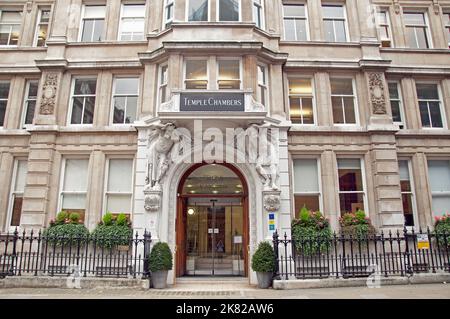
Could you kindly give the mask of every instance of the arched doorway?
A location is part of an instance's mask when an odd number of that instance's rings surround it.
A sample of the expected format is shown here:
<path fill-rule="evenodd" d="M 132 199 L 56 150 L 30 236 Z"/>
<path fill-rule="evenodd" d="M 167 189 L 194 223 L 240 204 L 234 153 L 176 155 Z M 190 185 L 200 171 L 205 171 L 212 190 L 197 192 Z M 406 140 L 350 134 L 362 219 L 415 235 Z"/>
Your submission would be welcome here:
<path fill-rule="evenodd" d="M 199 276 L 247 276 L 249 231 L 248 212 L 248 188 L 245 179 L 239 170 L 230 164 L 195 164 L 183 176 L 178 186 L 178 193 L 176 228 L 176 241 L 177 245 L 176 264 L 176 276 L 190 275 Z"/>

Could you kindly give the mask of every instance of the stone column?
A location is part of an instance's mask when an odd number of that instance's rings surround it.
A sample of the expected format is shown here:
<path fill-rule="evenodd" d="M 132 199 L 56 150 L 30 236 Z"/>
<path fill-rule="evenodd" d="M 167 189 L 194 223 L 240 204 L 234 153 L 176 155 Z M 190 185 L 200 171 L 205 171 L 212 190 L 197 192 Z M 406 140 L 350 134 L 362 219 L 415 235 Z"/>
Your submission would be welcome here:
<path fill-rule="evenodd" d="M 323 30 L 322 14 L 321 3 L 320 1 L 310 0 L 308 0 L 307 3 L 308 13 L 309 17 L 316 17 L 313 19 L 308 19 L 309 23 L 310 36 L 310 40 L 315 41 L 319 41 L 324 39 Z"/>
<path fill-rule="evenodd" d="M 110 122 L 112 107 L 111 101 L 112 95 L 112 88 L 113 76 L 111 72 L 107 71 L 102 71 L 98 73 L 97 81 L 97 85 L 95 105 L 94 114 L 94 126 L 108 126 Z"/>
<path fill-rule="evenodd" d="M 58 108 L 56 107 L 59 103 L 60 99 L 59 99 L 61 83 L 61 79 L 64 71 L 61 69 L 43 69 L 40 82 L 40 87 L 38 91 L 37 103 L 36 107 L 37 111 L 35 115 L 34 123 L 37 125 L 57 125 L 57 116 Z"/>
<path fill-rule="evenodd" d="M 392 32 L 393 39 L 395 47 L 399 48 L 403 48 L 406 47 L 406 43 L 405 32 L 403 25 L 403 22 L 401 12 L 401 7 L 398 1 L 400 0 L 393 0 L 394 4 L 390 9 L 390 13 Z"/>
<path fill-rule="evenodd" d="M 104 197 L 104 186 L 106 161 L 106 157 L 104 153 L 97 149 L 91 153 L 89 173 L 90 178 L 87 189 L 86 207 L 85 226 L 92 230 L 96 227 L 97 223 L 101 221 L 103 213 L 107 213 L 103 211 L 105 198 Z"/>
<path fill-rule="evenodd" d="M 447 127 L 450 127 L 450 80 L 449 78 L 442 80 L 442 90 L 443 106 L 444 112 L 446 117 Z"/>
<path fill-rule="evenodd" d="M 253 18 L 252 5 L 253 5 L 252 1 L 242 1 L 240 2 L 241 8 L 241 22 L 253 22 Z"/>
<path fill-rule="evenodd" d="M 11 80 L 10 85 L 10 89 L 7 108 L 5 114 L 4 125 L 3 127 L 7 129 L 17 129 L 22 128 L 20 123 L 22 118 L 23 107 L 24 91 L 26 95 L 26 93 L 24 88 L 25 84 L 25 78 L 18 76 L 14 76 Z"/>
<path fill-rule="evenodd" d="M 418 214 L 418 226 L 425 228 L 428 226 L 433 226 L 432 205 L 431 193 L 429 185 L 428 174 L 428 163 L 426 155 L 422 152 L 418 152 L 414 154 L 412 158 L 413 176 L 416 193 L 416 199 Z"/>
<path fill-rule="evenodd" d="M 317 117 L 316 121 L 318 126 L 333 126 L 333 116 L 332 111 L 331 100 L 330 96 L 331 92 L 329 77 L 328 73 L 319 72 L 314 74 L 314 79 L 316 91 L 316 111 Z"/>
<path fill-rule="evenodd" d="M 11 185 L 12 176 L 14 161 L 14 159 L 11 153 L 4 152 L 0 153 L 1 157 L 0 158 L 0 180 L 2 181 L 2 185 Z M 9 201 L 10 187 L 0 187 L 0 227 L 1 225 L 0 231 L 9 231 L 9 225 L 6 225 L 7 221 L 8 207 Z"/>
<path fill-rule="evenodd" d="M 421 125 L 421 120 L 418 106 L 416 101 L 417 92 L 416 94 L 415 82 L 413 78 L 409 77 L 406 77 L 401 80 L 401 84 L 403 103 L 403 107 L 405 114 L 406 125 L 408 129 L 414 129 L 416 130 L 421 129 L 422 123 Z"/>
<path fill-rule="evenodd" d="M 118 39 L 118 35 L 120 22 L 121 0 L 109 0 L 106 2 L 106 6 L 105 27 L 106 37 L 104 38 L 108 41 L 114 41 Z"/>
<path fill-rule="evenodd" d="M 339 227 L 338 219 L 340 215 L 340 209 L 339 196 L 337 195 L 337 191 L 339 187 L 337 178 L 336 177 L 337 163 L 335 153 L 330 149 L 324 151 L 321 155 L 320 161 L 322 190 L 323 211 L 325 212 L 325 216 L 329 218 L 331 227 L 334 230 L 338 231 Z"/>
<path fill-rule="evenodd" d="M 282 65 L 276 64 L 271 64 L 269 67 L 269 78 L 270 78 L 269 82 L 271 86 L 270 93 L 271 91 L 270 98 L 270 114 L 273 116 L 278 116 L 284 119 L 286 118 L 286 114 L 284 108 L 284 102 L 283 104 L 284 99 L 283 94 L 284 90 L 283 83 L 283 76 Z"/>
<path fill-rule="evenodd" d="M 442 21 L 441 8 L 437 1 L 433 4 L 430 4 L 428 12 L 430 34 L 432 39 L 432 47 L 436 49 L 448 49 L 448 40 L 447 36 L 448 32 L 445 28 L 442 27 Z"/>
<path fill-rule="evenodd" d="M 264 0 L 264 12 L 265 30 L 271 33 L 277 33 L 281 34 L 283 29 L 282 26 L 282 6 L 281 2 L 270 0 Z"/>

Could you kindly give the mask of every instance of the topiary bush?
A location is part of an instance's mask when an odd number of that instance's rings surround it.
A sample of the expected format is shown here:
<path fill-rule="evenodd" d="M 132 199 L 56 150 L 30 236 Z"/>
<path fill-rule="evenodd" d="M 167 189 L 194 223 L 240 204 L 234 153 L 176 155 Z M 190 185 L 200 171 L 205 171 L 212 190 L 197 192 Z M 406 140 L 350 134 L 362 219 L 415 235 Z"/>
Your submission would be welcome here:
<path fill-rule="evenodd" d="M 450 247 L 450 214 L 447 214 L 440 217 L 435 217 L 435 228 L 434 232 L 438 242 L 439 247 L 446 249 L 446 248 Z"/>
<path fill-rule="evenodd" d="M 272 245 L 268 242 L 260 242 L 258 247 L 253 256 L 251 265 L 253 270 L 256 272 L 273 272 L 275 269 L 275 254 Z"/>
<path fill-rule="evenodd" d="M 372 236 L 376 233 L 375 229 L 372 225 L 370 219 L 366 216 L 365 212 L 361 210 L 358 210 L 354 213 L 344 213 L 339 219 L 340 224 L 341 228 L 341 234 L 348 237 L 352 236 L 353 238 L 360 239 L 369 238 L 367 237 Z"/>
<path fill-rule="evenodd" d="M 292 221 L 291 229 L 294 242 L 296 248 L 296 252 L 306 256 L 311 256 L 320 253 L 325 253 L 329 247 L 332 235 L 329 222 L 320 212 L 312 212 L 304 206 L 299 213 L 299 218 Z"/>
<path fill-rule="evenodd" d="M 167 271 L 172 269 L 173 265 L 172 260 L 172 253 L 168 244 L 163 242 L 157 242 L 153 247 L 149 256 L 149 267 L 151 272 L 163 271 Z"/>
<path fill-rule="evenodd" d="M 43 231 L 43 238 L 49 243 L 59 245 L 77 245 L 80 243 L 84 243 L 88 239 L 89 233 L 88 229 L 84 225 L 79 223 L 80 214 L 74 213 L 70 213 L 63 211 L 59 212 L 54 220 L 51 220 L 49 228 L 48 228 Z"/>
<path fill-rule="evenodd" d="M 125 214 L 119 214 L 115 219 L 112 214 L 108 212 L 103 216 L 102 220 L 93 231 L 92 234 L 93 239 L 96 244 L 101 247 L 110 249 L 117 246 L 124 245 L 122 246 L 129 245 L 133 237 L 133 231 L 129 222 Z"/>

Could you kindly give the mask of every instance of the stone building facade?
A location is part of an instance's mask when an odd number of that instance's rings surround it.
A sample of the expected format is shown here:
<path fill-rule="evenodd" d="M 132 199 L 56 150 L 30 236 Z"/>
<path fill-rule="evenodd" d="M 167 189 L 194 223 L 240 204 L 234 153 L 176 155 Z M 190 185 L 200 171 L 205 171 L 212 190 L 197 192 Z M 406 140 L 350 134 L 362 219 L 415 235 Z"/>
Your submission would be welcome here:
<path fill-rule="evenodd" d="M 378 230 L 432 226 L 434 217 L 450 212 L 450 0 L 154 0 L 62 0 L 4 1 L 0 3 L 0 230 L 43 228 L 62 210 L 78 212 L 89 229 L 93 229 L 107 211 L 127 213 L 136 230 L 150 229 L 154 239 L 166 241 L 177 250 L 176 275 L 180 276 L 196 270 L 186 250 L 212 245 L 223 252 L 239 247 L 238 275 L 249 275 L 248 257 L 258 242 L 270 237 L 274 230 L 290 233 L 290 222 L 303 206 L 324 212 L 335 230 L 339 230 L 338 218 L 343 212 L 364 209 Z M 210 160 L 198 155 L 218 145 L 229 129 L 242 128 L 246 133 L 271 131 L 270 163 L 239 161 L 238 156 L 246 157 L 251 145 L 243 151 L 234 146 Z M 200 140 L 177 162 L 170 157 L 187 135 Z M 192 227 L 190 219 L 202 212 L 203 219 Z M 205 260 L 213 253 L 206 248 Z M 219 237 L 225 231 L 231 236 Z"/>

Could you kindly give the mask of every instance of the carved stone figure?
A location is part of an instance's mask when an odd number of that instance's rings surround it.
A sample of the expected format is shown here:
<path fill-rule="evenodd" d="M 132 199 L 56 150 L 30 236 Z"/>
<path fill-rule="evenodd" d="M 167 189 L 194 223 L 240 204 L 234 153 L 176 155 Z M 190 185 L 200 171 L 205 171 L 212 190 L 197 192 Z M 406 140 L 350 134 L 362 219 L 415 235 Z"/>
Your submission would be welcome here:
<path fill-rule="evenodd" d="M 369 81 L 370 99 L 372 106 L 374 114 L 387 114 L 386 107 L 385 91 L 383 77 L 381 73 L 369 73 Z"/>
<path fill-rule="evenodd" d="M 267 129 L 267 126 L 251 124 L 247 130 L 249 139 L 248 152 L 249 150 L 249 160 L 251 160 L 252 154 L 256 155 L 255 168 L 257 172 L 263 180 L 265 190 L 278 190 L 277 182 L 279 177 L 278 156 L 278 149 L 268 134 L 261 134 L 261 129 Z M 266 146 L 266 149 L 261 149 L 262 144 Z M 261 138 L 265 138 L 265 141 L 260 141 Z"/>
<path fill-rule="evenodd" d="M 160 183 L 167 172 L 171 162 L 170 153 L 174 144 L 178 142 L 180 138 L 173 123 L 168 123 L 166 124 L 155 124 L 151 126 L 151 130 L 148 139 L 148 160 L 150 164 L 149 174 L 150 178 L 149 182 L 151 187 L 155 189 L 160 189 Z"/>
<path fill-rule="evenodd" d="M 50 115 L 54 114 L 54 110 L 56 101 L 56 94 L 58 82 L 58 73 L 46 73 L 45 79 L 42 90 L 42 95 L 40 109 L 40 114 L 45 115 Z"/>

